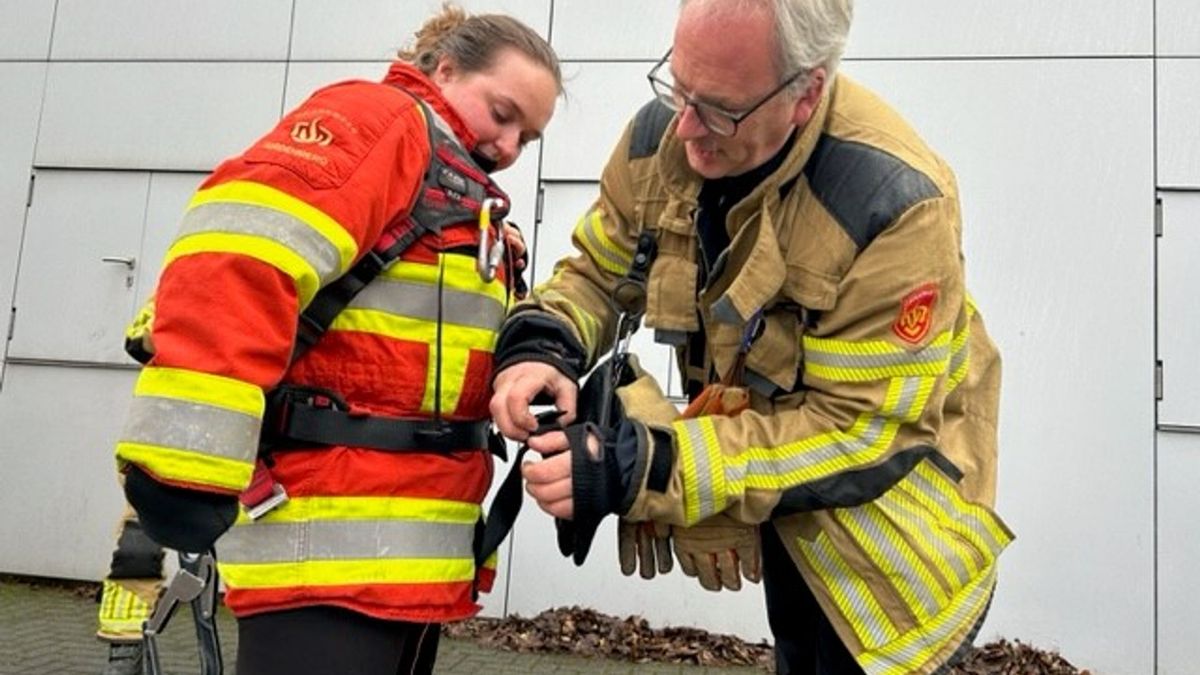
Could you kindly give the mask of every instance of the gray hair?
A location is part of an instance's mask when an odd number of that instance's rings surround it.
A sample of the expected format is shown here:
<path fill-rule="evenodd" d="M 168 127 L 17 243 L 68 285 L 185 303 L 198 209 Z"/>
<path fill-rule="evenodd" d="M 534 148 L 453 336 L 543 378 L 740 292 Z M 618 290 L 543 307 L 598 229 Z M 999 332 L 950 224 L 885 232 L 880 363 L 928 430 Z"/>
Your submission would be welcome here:
<path fill-rule="evenodd" d="M 782 77 L 821 67 L 826 71 L 826 84 L 832 83 L 844 51 L 853 13 L 853 0 L 681 0 L 680 8 L 695 3 L 705 4 L 707 9 L 742 11 L 748 8 L 764 9 L 771 12 L 774 20 L 777 45 L 776 61 Z M 796 91 L 807 86 L 808 77 L 801 77 L 793 87 Z"/>

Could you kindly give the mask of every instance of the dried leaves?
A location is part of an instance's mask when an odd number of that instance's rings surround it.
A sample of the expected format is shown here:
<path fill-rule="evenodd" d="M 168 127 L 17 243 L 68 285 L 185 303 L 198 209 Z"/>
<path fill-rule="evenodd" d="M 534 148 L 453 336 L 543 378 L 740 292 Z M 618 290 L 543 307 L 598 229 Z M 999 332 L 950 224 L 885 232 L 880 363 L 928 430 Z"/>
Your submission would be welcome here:
<path fill-rule="evenodd" d="M 1088 670 L 1079 670 L 1056 652 L 1049 652 L 1036 649 L 1019 641 L 1011 643 L 1006 640 L 1001 640 L 974 649 L 965 661 L 950 671 L 955 675 L 1090 675 Z"/>
<path fill-rule="evenodd" d="M 760 666 L 767 670 L 773 662 L 771 647 L 767 643 L 751 644 L 734 637 L 688 628 L 652 629 L 644 618 L 633 616 L 619 619 L 588 609 L 571 607 L 547 610 L 528 620 L 515 615 L 504 619 L 475 619 L 445 626 L 446 637 L 471 640 L 486 645 L 521 652 L 569 653 L 584 656 L 599 656 L 637 662 L 681 663 L 708 666 Z"/>
<path fill-rule="evenodd" d="M 772 649 L 766 642 L 755 644 L 745 642 L 733 636 L 714 634 L 698 629 L 671 627 L 653 630 L 645 619 L 633 615 L 622 619 L 579 607 L 544 610 L 530 620 L 514 615 L 504 619 L 475 619 L 445 625 L 446 637 L 468 640 L 484 645 L 517 652 L 541 652 L 621 659 L 627 661 L 677 663 L 707 666 L 754 666 L 770 672 L 774 664 Z M 1089 675 L 1089 671 L 1077 669 L 1057 653 L 1039 650 L 1018 641 L 1001 640 L 974 649 L 965 661 L 951 670 L 951 675 Z"/>

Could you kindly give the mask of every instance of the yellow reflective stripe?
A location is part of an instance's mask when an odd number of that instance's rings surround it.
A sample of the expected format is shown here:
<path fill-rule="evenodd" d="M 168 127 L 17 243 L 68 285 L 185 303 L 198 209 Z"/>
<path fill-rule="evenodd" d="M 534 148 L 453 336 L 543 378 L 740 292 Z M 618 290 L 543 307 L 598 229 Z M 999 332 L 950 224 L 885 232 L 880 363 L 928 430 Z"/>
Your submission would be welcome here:
<path fill-rule="evenodd" d="M 966 584 L 980 572 L 982 559 L 953 532 L 937 527 L 936 519 L 930 518 L 930 512 L 920 507 L 902 483 L 910 479 L 906 476 L 903 480 L 874 502 L 887 516 L 912 537 L 914 545 L 918 546 L 926 559 L 931 561 L 944 579 L 957 581 L 952 587 L 958 588 Z"/>
<path fill-rule="evenodd" d="M 507 289 L 502 281 L 494 279 L 490 282 L 484 281 L 476 269 L 474 259 L 463 255 L 440 254 L 438 264 L 433 264 L 398 260 L 381 274 L 383 278 L 410 283 L 420 283 L 435 286 L 439 283 L 439 263 L 444 271 L 442 282 L 446 288 L 483 295 L 491 298 L 503 305 L 507 298 Z"/>
<path fill-rule="evenodd" d="M 99 630 L 101 634 L 111 637 L 127 635 L 133 637 L 141 637 L 142 623 L 150 617 L 153 608 L 150 602 L 141 598 L 138 594 L 117 583 L 107 579 L 103 581 L 101 606 L 98 615 Z"/>
<path fill-rule="evenodd" d="M 299 296 L 302 308 L 308 305 L 320 287 L 320 275 L 311 263 L 283 244 L 264 237 L 236 234 L 209 232 L 186 236 L 176 241 L 167 252 L 164 267 L 180 257 L 202 253 L 222 253 L 242 255 L 256 259 L 279 270 L 293 279 Z"/>
<path fill-rule="evenodd" d="M 166 398 L 236 411 L 262 419 L 265 404 L 265 397 L 262 389 L 254 384 L 224 376 L 185 369 L 148 366 L 141 370 L 135 386 L 134 395 Z"/>
<path fill-rule="evenodd" d="M 338 250 L 341 262 L 340 273 L 345 273 L 353 263 L 358 253 L 358 243 L 339 222 L 321 210 L 286 193 L 260 183 L 245 181 L 233 181 L 198 191 L 187 206 L 189 210 L 201 205 L 217 202 L 232 202 L 267 207 L 287 214 L 308 225 Z"/>
<path fill-rule="evenodd" d="M 474 524 L 481 515 L 482 509 L 478 504 L 448 500 L 407 497 L 337 497 L 324 496 L 320 497 L 292 497 L 285 503 L 269 512 L 257 522 L 264 523 L 289 523 L 319 520 L 411 520 L 431 522 L 463 524 Z M 237 524 L 242 525 L 252 522 L 243 510 L 239 514 Z"/>
<path fill-rule="evenodd" d="M 913 423 L 919 420 L 928 402 L 937 380 L 935 377 L 922 377 L 920 378 L 899 378 L 891 380 L 880 412 L 886 417 L 909 423 Z"/>
<path fill-rule="evenodd" d="M 238 493 L 249 484 L 254 468 L 253 462 L 231 459 L 163 446 L 122 441 L 117 444 L 117 456 L 119 460 L 140 465 L 162 478 L 169 480 L 208 485 Z"/>
<path fill-rule="evenodd" d="M 614 274 L 625 274 L 632 264 L 632 252 L 616 245 L 606 234 L 600 208 L 593 208 L 579 220 L 573 234 L 573 238 L 589 255 L 595 264 L 604 270 Z"/>
<path fill-rule="evenodd" d="M 927 346 L 916 352 L 910 352 L 887 341 L 868 341 L 860 342 L 837 340 L 803 335 L 802 340 L 805 357 L 805 371 L 815 377 L 836 382 L 861 382 L 878 380 L 894 377 L 937 376 L 945 372 L 950 356 L 951 333 L 944 332 L 933 339 Z"/>
<path fill-rule="evenodd" d="M 751 447 L 740 455 L 727 458 L 726 481 L 732 484 L 743 483 L 746 488 L 780 490 L 874 462 L 890 447 L 900 426 L 898 422 L 869 413 L 863 413 L 848 431 L 835 430 L 773 448 Z"/>
<path fill-rule="evenodd" d="M 432 413 L 438 362 L 437 322 L 404 317 L 373 310 L 348 308 L 340 313 L 331 325 L 330 330 L 353 331 L 382 335 L 390 338 L 426 343 L 429 348 L 426 386 L 421 411 Z M 444 326 L 442 331 L 441 378 L 441 407 L 443 411 L 455 409 L 462 392 L 471 350 L 493 353 L 498 334 L 496 330 L 487 330 L 462 326 Z"/>
<path fill-rule="evenodd" d="M 401 559 L 338 561 L 309 561 L 286 563 L 262 563 L 242 564 L 218 563 L 220 573 L 231 588 L 247 589 L 304 586 L 334 586 L 368 584 L 435 583 L 471 582 L 475 576 L 474 559 Z"/>
<path fill-rule="evenodd" d="M 841 613 L 854 630 L 860 641 L 868 651 L 898 638 L 899 633 L 868 585 L 850 566 L 831 543 L 828 535 L 822 532 L 813 543 L 798 538 L 799 550 L 814 572 L 822 581 L 833 597 Z"/>
<path fill-rule="evenodd" d="M 555 309 L 566 312 L 576 328 L 585 347 L 589 352 L 593 351 L 598 343 L 599 327 L 599 322 L 595 316 L 586 310 L 576 301 L 570 300 L 557 291 L 546 288 L 551 284 L 547 283 L 534 289 L 533 297 L 542 305 L 552 304 Z"/>
<path fill-rule="evenodd" d="M 963 590 L 937 615 L 896 639 L 874 649 L 870 648 L 856 658 L 868 675 L 904 675 L 921 670 L 921 667 L 940 653 L 944 654 L 957 646 L 957 642 L 980 617 L 988 602 L 995 583 L 996 572 L 994 564 Z"/>
<path fill-rule="evenodd" d="M 400 340 L 425 343 L 434 346 L 437 338 L 437 322 L 400 316 L 375 310 L 348 308 L 339 314 L 331 325 L 331 330 L 365 332 Z M 443 327 L 442 343 L 447 349 L 474 350 L 492 353 L 498 331 L 463 326 Z"/>
<path fill-rule="evenodd" d="M 985 557 L 985 562 L 992 562 L 1013 539 L 1013 535 L 988 508 L 964 500 L 954 484 L 934 467 L 931 462 L 922 462 L 915 467 L 906 483 L 914 488 L 908 493 L 932 512 L 941 516 L 941 525 L 959 533 L 979 549 L 979 553 Z"/>
<path fill-rule="evenodd" d="M 883 577 L 898 593 L 907 607 L 919 621 L 923 622 L 938 611 L 948 600 L 945 582 L 933 577 L 928 566 L 924 563 L 899 531 L 880 511 L 874 504 L 868 503 L 861 506 L 849 509 L 837 509 L 832 512 L 833 516 L 846 530 L 852 534 L 874 567 L 882 572 Z"/>
<path fill-rule="evenodd" d="M 962 331 L 955 335 L 951 347 L 951 355 L 949 367 L 949 378 L 947 392 L 953 391 L 967 376 L 969 369 L 969 357 L 970 317 Z M 969 316 L 974 312 L 968 312 Z"/>
<path fill-rule="evenodd" d="M 681 459 L 685 518 L 689 525 L 726 509 L 729 494 L 734 493 L 730 486 L 725 486 L 724 463 L 712 416 L 676 421 L 673 426 L 680 449 L 679 455 Z"/>

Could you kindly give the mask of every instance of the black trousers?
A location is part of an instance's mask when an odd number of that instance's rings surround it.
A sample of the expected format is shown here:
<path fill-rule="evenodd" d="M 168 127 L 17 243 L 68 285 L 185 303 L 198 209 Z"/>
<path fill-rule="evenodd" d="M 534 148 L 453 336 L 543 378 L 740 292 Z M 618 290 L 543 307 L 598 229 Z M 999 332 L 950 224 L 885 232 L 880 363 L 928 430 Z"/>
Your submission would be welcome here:
<path fill-rule="evenodd" d="M 411 675 L 432 673 L 440 635 L 440 625 L 381 620 L 336 607 L 318 606 L 256 615 L 238 620 L 238 642 L 236 672 L 240 675 Z"/>
<path fill-rule="evenodd" d="M 767 521 L 760 528 L 764 591 L 768 620 L 775 644 L 776 670 L 777 675 L 863 675 L 863 671 L 837 635 L 786 550 L 773 524 Z"/>

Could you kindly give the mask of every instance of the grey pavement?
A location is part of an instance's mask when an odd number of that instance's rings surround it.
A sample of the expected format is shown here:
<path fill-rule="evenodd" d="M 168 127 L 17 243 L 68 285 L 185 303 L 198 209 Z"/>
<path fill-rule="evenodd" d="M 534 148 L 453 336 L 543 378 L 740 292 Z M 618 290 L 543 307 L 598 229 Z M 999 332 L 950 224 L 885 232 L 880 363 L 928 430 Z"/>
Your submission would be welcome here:
<path fill-rule="evenodd" d="M 31 584 L 0 576 L 0 675 L 94 675 L 100 672 L 108 647 L 94 637 L 97 605 L 90 594 L 80 589 L 59 585 Z M 666 664 L 636 664 L 624 661 L 559 655 L 514 653 L 484 647 L 468 642 L 442 638 L 435 672 L 441 674 L 518 673 L 562 673 L 570 675 L 644 673 L 652 675 L 699 675 L 703 673 L 726 673 L 730 675 L 762 675 L 763 671 L 752 668 L 719 668 Z M 160 639 L 160 652 L 165 670 L 171 675 L 186 675 L 198 673 L 194 631 L 188 607 L 181 607 Z M 222 607 L 218 619 L 226 675 L 235 675 L 236 627 L 230 614 Z"/>

